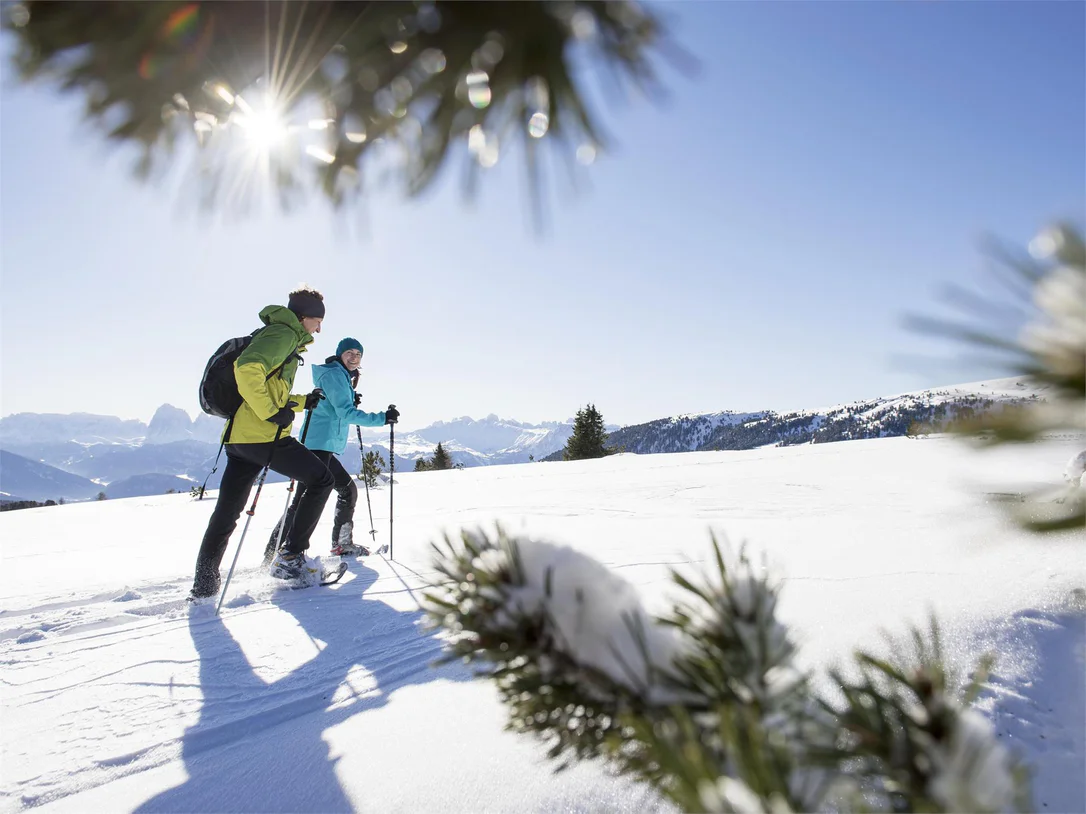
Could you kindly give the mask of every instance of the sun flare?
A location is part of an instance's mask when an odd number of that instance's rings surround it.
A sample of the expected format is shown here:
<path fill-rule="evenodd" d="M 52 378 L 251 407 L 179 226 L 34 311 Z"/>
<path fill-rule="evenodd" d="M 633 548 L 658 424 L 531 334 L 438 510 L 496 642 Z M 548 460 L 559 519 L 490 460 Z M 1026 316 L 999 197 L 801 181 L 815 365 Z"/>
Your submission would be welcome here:
<path fill-rule="evenodd" d="M 234 101 L 241 113 L 236 119 L 237 123 L 243 130 L 250 145 L 259 152 L 268 152 L 281 143 L 288 133 L 288 123 L 279 108 L 272 102 L 266 102 L 260 109 L 255 109 L 246 103 L 242 96 L 237 96 Z"/>

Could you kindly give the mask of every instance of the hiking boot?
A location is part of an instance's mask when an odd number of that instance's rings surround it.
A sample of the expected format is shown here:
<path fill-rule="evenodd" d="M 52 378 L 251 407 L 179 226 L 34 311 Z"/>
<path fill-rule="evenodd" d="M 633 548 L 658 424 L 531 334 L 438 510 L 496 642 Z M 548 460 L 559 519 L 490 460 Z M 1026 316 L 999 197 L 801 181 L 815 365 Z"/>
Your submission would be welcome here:
<path fill-rule="evenodd" d="M 350 542 L 338 543 L 332 546 L 331 551 L 333 556 L 348 557 L 369 556 L 371 552 L 367 547 Z"/>
<path fill-rule="evenodd" d="M 344 522 L 340 528 L 337 536 L 334 540 L 331 550 L 332 555 L 336 556 L 347 557 L 368 556 L 370 553 L 369 549 L 362 545 L 355 544 L 353 541 L 353 521 Z"/>
<path fill-rule="evenodd" d="M 190 599 L 199 599 L 217 595 L 221 586 L 221 579 L 217 569 L 202 563 L 198 563 L 193 586 L 190 592 Z"/>
<path fill-rule="evenodd" d="M 284 551 L 280 551 L 274 558 L 270 567 L 270 573 L 273 578 L 288 580 L 304 580 L 316 572 L 316 568 L 312 567 L 305 556 L 304 551 L 295 554 Z"/>
<path fill-rule="evenodd" d="M 216 597 L 220 589 L 218 587 L 202 586 L 198 587 L 194 587 L 190 590 L 190 594 L 187 598 L 189 602 L 194 602 L 198 600 Z"/>

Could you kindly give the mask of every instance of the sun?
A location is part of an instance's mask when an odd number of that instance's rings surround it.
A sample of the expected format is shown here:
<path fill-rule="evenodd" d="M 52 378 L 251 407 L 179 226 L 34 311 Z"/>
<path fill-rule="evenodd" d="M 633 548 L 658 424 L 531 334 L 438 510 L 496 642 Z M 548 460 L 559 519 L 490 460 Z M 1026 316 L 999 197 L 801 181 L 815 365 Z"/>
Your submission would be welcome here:
<path fill-rule="evenodd" d="M 233 100 L 241 113 L 235 121 L 242 129 L 248 142 L 255 151 L 263 153 L 272 151 L 285 139 L 289 130 L 287 121 L 275 101 L 266 98 L 260 108 L 253 108 L 240 95 Z"/>

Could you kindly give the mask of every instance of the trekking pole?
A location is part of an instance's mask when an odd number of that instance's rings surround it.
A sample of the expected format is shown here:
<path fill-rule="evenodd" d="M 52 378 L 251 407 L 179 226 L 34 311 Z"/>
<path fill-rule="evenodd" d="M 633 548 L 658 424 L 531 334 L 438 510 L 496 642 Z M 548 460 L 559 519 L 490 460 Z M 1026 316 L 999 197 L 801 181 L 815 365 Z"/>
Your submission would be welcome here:
<path fill-rule="evenodd" d="M 395 469 L 394 450 L 394 423 L 390 423 L 390 476 L 389 480 L 390 506 L 389 524 L 390 528 L 389 557 L 390 561 L 394 559 L 393 546 L 393 523 L 394 473 Z M 390 404 L 388 410 L 394 410 L 396 405 Z"/>
<path fill-rule="evenodd" d="M 265 550 L 263 563 L 269 566 L 284 537 L 288 514 L 291 508 L 292 496 L 295 489 L 295 481 L 292 477 L 289 483 L 283 512 L 274 541 L 269 540 Z M 306 415 L 299 438 L 300 443 L 304 444 L 312 415 L 314 411 L 308 410 Z"/>
<path fill-rule="evenodd" d="M 366 495 L 367 505 L 371 527 L 371 539 L 375 544 L 375 539 L 376 531 L 374 527 L 370 497 L 370 492 L 368 482 L 368 478 L 365 469 L 365 460 L 363 452 L 363 445 L 360 425 L 355 425 L 360 449 L 361 469 L 360 473 L 364 482 Z"/>
<path fill-rule="evenodd" d="M 247 518 L 230 568 L 215 612 L 216 616 L 219 614 L 240 554 L 242 545 L 256 508 L 259 497 L 273 458 L 276 445 L 284 428 L 280 426 L 277 431 L 269 453 L 268 459 L 258 479 L 256 491 L 252 504 L 246 513 Z"/>

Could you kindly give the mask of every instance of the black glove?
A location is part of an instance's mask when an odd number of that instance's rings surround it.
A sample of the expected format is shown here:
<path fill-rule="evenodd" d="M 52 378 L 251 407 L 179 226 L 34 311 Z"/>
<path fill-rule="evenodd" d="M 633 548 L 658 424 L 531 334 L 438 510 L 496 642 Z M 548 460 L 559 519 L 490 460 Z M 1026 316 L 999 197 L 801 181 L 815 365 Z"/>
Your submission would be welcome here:
<path fill-rule="evenodd" d="M 385 423 L 391 425 L 397 423 L 400 414 L 394 405 L 390 405 L 388 409 L 385 412 Z"/>
<path fill-rule="evenodd" d="M 310 393 L 306 395 L 304 409 L 308 411 L 315 409 L 318 405 L 320 401 L 326 398 L 323 392 L 320 388 L 316 388 Z"/>
<path fill-rule="evenodd" d="M 355 393 L 353 399 L 354 397 L 354 407 L 356 408 L 360 405 L 362 397 L 360 393 Z"/>
<path fill-rule="evenodd" d="M 295 413 L 292 407 L 296 405 L 296 402 L 288 402 L 288 405 L 281 408 L 274 414 L 266 420 L 278 426 L 283 429 L 290 427 L 293 422 L 295 417 Z"/>

